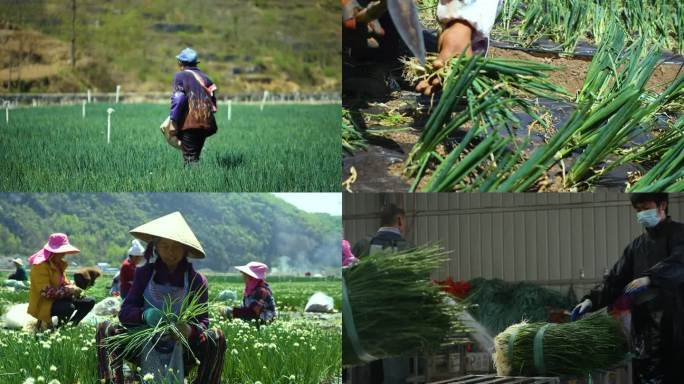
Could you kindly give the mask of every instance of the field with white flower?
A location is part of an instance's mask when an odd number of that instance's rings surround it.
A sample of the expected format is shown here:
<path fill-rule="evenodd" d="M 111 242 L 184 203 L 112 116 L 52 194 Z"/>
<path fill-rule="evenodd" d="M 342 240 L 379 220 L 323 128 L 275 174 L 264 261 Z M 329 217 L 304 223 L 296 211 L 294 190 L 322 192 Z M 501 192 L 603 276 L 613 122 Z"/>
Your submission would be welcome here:
<path fill-rule="evenodd" d="M 226 288 L 241 295 L 242 285 L 236 277 L 209 276 L 211 326 L 221 328 L 226 335 L 227 347 L 222 378 L 224 383 L 339 383 L 341 372 L 341 317 L 339 313 L 327 314 L 312 314 L 304 312 L 306 301 L 313 292 L 322 291 L 333 297 L 338 309 L 341 292 L 339 279 L 273 278 L 269 281 L 278 305 L 279 317 L 273 324 L 258 329 L 252 324 L 238 320 L 229 321 L 219 319 L 218 310 L 227 305 L 237 305 L 238 301 L 218 301 L 217 294 Z M 95 345 L 95 323 L 85 322 L 77 327 L 67 327 L 54 332 L 37 333 L 0 328 L 0 383 L 88 384 L 97 382 L 97 359 Z M 6 288 L 0 288 L 0 312 L 4 312 L 9 305 L 28 301 L 28 291 L 16 291 Z M 109 277 L 100 279 L 86 294 L 99 300 L 107 296 L 106 284 Z M 194 371 L 187 378 L 191 383 Z"/>

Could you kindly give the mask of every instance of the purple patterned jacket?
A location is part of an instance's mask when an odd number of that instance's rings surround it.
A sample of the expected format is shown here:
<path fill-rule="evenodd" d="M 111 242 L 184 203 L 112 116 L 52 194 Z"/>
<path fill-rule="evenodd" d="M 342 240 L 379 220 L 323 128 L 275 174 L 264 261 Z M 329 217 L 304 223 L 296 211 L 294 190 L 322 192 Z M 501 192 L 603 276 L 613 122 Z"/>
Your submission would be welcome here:
<path fill-rule="evenodd" d="M 161 284 L 169 284 L 180 287 L 184 286 L 184 276 L 186 269 L 188 272 L 188 281 L 190 285 L 190 292 L 197 292 L 202 290 L 199 301 L 202 304 L 207 303 L 208 299 L 208 285 L 206 277 L 195 271 L 191 263 L 185 257 L 179 264 L 174 272 L 170 273 L 167 269 L 165 265 L 161 260 L 157 260 L 153 263 L 149 263 L 141 267 L 136 268 L 133 284 L 126 296 L 119 313 L 119 319 L 123 325 L 140 325 L 144 324 L 143 313 L 144 300 L 143 295 L 149 281 L 152 277 L 152 274 L 156 269 L 155 282 Z M 208 313 L 204 313 L 194 320 L 202 325 L 204 329 L 208 329 L 209 323 L 209 317 Z M 193 335 L 200 330 L 193 329 Z"/>
<path fill-rule="evenodd" d="M 186 70 L 180 71 L 175 74 L 173 80 L 173 90 L 171 98 L 171 104 L 170 117 L 176 124 L 180 130 L 195 128 L 205 128 L 207 124 L 215 126 L 216 123 L 213 115 L 217 109 L 215 92 L 217 87 L 208 76 L 196 67 L 187 67 Z M 207 121 L 197 121 L 193 119 L 188 119 L 189 108 L 191 104 L 207 110 L 208 117 Z M 211 95 L 207 95 L 207 92 L 192 74 L 187 71 L 188 69 L 198 75 L 203 81 Z"/>

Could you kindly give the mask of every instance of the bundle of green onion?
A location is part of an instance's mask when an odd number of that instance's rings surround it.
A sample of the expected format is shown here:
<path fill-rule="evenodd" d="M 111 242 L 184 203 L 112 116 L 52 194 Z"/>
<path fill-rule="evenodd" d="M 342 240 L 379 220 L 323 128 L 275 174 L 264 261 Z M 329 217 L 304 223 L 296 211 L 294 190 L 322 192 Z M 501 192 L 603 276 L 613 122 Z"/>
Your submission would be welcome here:
<path fill-rule="evenodd" d="M 352 121 L 349 115 L 349 111 L 344 110 L 342 118 L 342 148 L 350 154 L 357 150 L 365 149 L 367 145 L 366 141 L 361 132 L 357 129 L 355 125 Z"/>
<path fill-rule="evenodd" d="M 513 112 L 516 107 L 525 112 L 538 122 L 544 126 L 549 126 L 537 113 L 531 97 L 541 97 L 558 100 L 567 95 L 565 90 L 547 80 L 549 72 L 558 68 L 552 66 L 528 61 L 497 58 L 485 58 L 479 55 L 469 57 L 461 56 L 451 61 L 447 67 L 438 70 L 428 67 L 421 67 L 413 60 L 406 60 L 404 77 L 413 82 L 424 79 L 431 80 L 437 77 L 443 80 L 444 88 L 438 104 L 432 112 L 418 141 L 410 153 L 405 163 L 405 173 L 410 176 L 416 175 L 420 169 L 424 170 L 427 163 L 432 158 L 441 159 L 435 150 L 447 138 L 459 129 L 464 129 L 468 124 L 504 130 L 513 128 L 520 125 L 520 121 Z M 483 135 L 479 130 L 476 135 Z"/>
<path fill-rule="evenodd" d="M 444 344 L 466 340 L 465 331 L 457 320 L 457 314 L 463 309 L 451 301 L 430 278 L 430 273 L 448 259 L 447 252 L 440 247 L 432 245 L 395 253 L 381 252 L 361 259 L 359 263 L 343 271 L 343 365 L 361 364 L 377 359 L 433 350 Z"/>
<path fill-rule="evenodd" d="M 189 341 L 184 334 L 184 329 L 186 325 L 198 327 L 202 327 L 195 319 L 199 316 L 208 312 L 208 304 L 198 302 L 202 294 L 202 290 L 191 293 L 185 296 L 180 303 L 180 307 L 178 316 L 173 309 L 174 301 L 166 300 L 162 308 L 157 308 L 162 312 L 162 316 L 159 322 L 153 327 L 144 326 L 133 328 L 129 328 L 126 332 L 106 338 L 105 345 L 109 348 L 113 348 L 121 351 L 123 356 L 134 356 L 141 353 L 147 347 L 150 349 L 160 342 L 163 336 L 171 336 L 183 346 L 184 350 L 188 352 L 196 359 L 190 347 Z"/>
<path fill-rule="evenodd" d="M 502 376 L 583 376 L 600 369 L 609 369 L 626 361 L 629 348 L 627 339 L 620 324 L 616 320 L 604 313 L 597 312 L 575 322 L 558 324 L 550 323 L 520 323 L 511 326 L 495 337 L 495 352 L 494 359 L 498 374 Z"/>

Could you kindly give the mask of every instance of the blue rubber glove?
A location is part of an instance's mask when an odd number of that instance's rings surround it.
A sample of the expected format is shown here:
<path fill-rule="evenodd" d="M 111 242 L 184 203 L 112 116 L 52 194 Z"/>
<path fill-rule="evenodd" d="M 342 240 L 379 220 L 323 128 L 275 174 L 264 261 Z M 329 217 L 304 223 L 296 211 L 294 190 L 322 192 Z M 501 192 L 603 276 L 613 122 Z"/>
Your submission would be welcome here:
<path fill-rule="evenodd" d="M 625 293 L 632 296 L 636 295 L 644 291 L 649 287 L 650 283 L 650 277 L 641 277 L 634 280 L 627 285 L 625 289 Z"/>
<path fill-rule="evenodd" d="M 585 299 L 585 300 L 578 304 L 573 310 L 571 316 L 571 321 L 575 321 L 582 317 L 585 314 L 592 308 L 592 304 L 591 300 L 587 299 Z"/>
<path fill-rule="evenodd" d="M 162 312 L 159 309 L 155 308 L 149 308 L 143 312 L 143 318 L 146 324 L 151 327 L 155 327 L 159 323 L 163 316 Z"/>

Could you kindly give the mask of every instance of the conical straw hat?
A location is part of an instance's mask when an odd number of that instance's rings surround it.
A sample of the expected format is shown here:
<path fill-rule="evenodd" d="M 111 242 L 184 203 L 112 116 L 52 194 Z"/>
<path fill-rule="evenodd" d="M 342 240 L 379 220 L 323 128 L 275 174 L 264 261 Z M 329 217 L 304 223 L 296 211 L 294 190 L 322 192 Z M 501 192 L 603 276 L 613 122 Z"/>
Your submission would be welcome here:
<path fill-rule="evenodd" d="M 131 235 L 146 242 L 149 242 L 157 238 L 162 238 L 172 240 L 184 245 L 189 248 L 189 257 L 198 258 L 205 258 L 205 253 L 200 243 L 180 212 L 174 212 L 165 216 L 158 218 L 140 226 L 130 231 Z"/>

